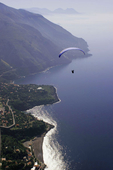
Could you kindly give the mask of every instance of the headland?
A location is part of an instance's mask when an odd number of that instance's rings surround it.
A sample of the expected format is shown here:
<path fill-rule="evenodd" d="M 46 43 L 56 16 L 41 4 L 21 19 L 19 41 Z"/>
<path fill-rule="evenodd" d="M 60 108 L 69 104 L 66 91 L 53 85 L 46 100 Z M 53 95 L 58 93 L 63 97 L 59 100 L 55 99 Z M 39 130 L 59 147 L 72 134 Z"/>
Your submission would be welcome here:
<path fill-rule="evenodd" d="M 13 166 L 14 166 L 18 169 L 20 166 L 26 168 L 24 167 L 31 169 L 33 166 L 36 161 L 40 167 L 41 170 L 45 169 L 45 165 L 43 159 L 43 155 L 42 146 L 44 137 L 49 130 L 54 127 L 54 126 L 44 122 L 44 121 L 38 119 L 30 114 L 23 111 L 34 107 L 35 106 L 43 105 L 52 104 L 59 101 L 56 91 L 56 90 L 57 89 L 52 86 L 48 86 L 44 85 L 40 86 L 36 85 L 21 85 L 13 84 L 1 83 L 0 90 L 1 95 L 0 102 L 1 108 L 5 108 L 1 111 L 0 119 L 1 118 L 0 126 L 4 126 L 2 128 L 2 143 L 5 143 L 2 147 L 2 153 L 1 155 L 4 161 L 2 161 L 2 168 L 5 169 L 7 165 L 10 169 L 12 165 Z M 6 154 L 9 150 L 11 146 L 12 150 L 11 154 L 7 156 Z M 18 159 L 16 158 L 15 154 L 17 155 Z M 9 161 L 10 159 L 10 163 L 9 165 Z M 12 115 L 13 112 L 13 117 Z M 8 143 L 6 142 L 9 141 Z"/>

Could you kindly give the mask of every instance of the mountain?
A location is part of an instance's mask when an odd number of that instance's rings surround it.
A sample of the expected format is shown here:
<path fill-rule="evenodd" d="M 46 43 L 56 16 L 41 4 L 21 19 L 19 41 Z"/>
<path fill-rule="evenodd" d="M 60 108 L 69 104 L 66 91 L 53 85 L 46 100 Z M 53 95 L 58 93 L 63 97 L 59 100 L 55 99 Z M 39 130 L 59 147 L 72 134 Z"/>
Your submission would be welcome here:
<path fill-rule="evenodd" d="M 62 14 L 79 14 L 77 11 L 72 8 L 68 8 L 65 10 L 61 9 L 63 8 L 59 8 L 55 10 L 54 9 L 53 13 Z"/>
<path fill-rule="evenodd" d="M 32 8 L 26 9 L 27 11 L 40 14 L 42 15 L 46 15 L 57 14 L 69 14 L 67 15 L 72 14 L 79 14 L 76 10 L 72 8 L 68 8 L 64 10 L 65 9 L 59 8 L 58 8 L 52 11 L 45 8 L 34 8 L 36 7 Z"/>
<path fill-rule="evenodd" d="M 8 79 L 12 79 L 16 77 L 26 75 L 45 70 L 49 67 L 54 66 L 61 64 L 69 63 L 71 61 L 69 58 L 62 56 L 59 61 L 58 55 L 61 50 L 69 46 L 76 46 L 82 48 L 86 53 L 86 57 L 88 54 L 88 46 L 85 40 L 76 37 L 64 29 L 62 27 L 55 24 L 46 19 L 41 15 L 32 13 L 25 10 L 20 9 L 18 10 L 7 6 L 1 3 L 0 4 L 0 67 L 0 79 L 3 78 Z"/>
<path fill-rule="evenodd" d="M 44 15 L 48 15 L 53 13 L 54 12 L 46 8 L 41 8 L 34 7 L 25 9 L 26 10 L 33 13 Z"/>

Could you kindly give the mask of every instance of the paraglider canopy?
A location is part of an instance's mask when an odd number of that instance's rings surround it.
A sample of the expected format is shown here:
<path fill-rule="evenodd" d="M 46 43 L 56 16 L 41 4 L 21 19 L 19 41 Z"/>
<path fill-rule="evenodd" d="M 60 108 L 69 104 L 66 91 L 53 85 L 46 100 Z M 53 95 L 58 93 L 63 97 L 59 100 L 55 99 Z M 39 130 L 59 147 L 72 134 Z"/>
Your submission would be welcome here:
<path fill-rule="evenodd" d="M 59 53 L 59 58 L 60 58 L 62 54 L 70 50 L 78 50 L 82 52 L 83 52 L 84 56 L 85 54 L 85 53 L 82 49 L 75 47 L 71 47 L 67 48 L 63 50 Z"/>

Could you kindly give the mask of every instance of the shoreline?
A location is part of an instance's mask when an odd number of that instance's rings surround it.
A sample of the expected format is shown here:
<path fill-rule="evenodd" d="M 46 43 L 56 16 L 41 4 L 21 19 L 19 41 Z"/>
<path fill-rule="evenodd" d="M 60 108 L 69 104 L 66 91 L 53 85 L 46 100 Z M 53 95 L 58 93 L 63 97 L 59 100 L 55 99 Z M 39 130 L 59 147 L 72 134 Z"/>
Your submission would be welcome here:
<path fill-rule="evenodd" d="M 52 104 L 56 104 L 61 102 L 61 100 L 58 96 L 57 91 L 57 87 L 56 87 L 53 85 L 56 91 L 56 96 L 57 94 L 58 101 Z"/>
<path fill-rule="evenodd" d="M 34 75 L 40 73 L 44 73 L 52 68 L 63 65 L 62 63 L 61 65 L 57 65 L 49 67 L 48 67 L 45 69 L 41 71 L 29 74 L 24 76 L 21 76 L 17 79 L 25 78 L 25 77 Z M 15 80 L 13 80 L 13 85 L 15 82 Z"/>
<path fill-rule="evenodd" d="M 33 139 L 32 139 L 23 143 L 24 146 L 28 148 L 32 147 L 34 155 L 35 155 L 36 161 L 38 163 L 41 165 L 41 170 L 44 170 L 46 168 L 46 164 L 44 162 L 43 150 L 43 146 L 44 138 L 49 131 L 54 128 L 55 128 L 55 126 L 44 121 L 48 126 L 48 127 L 44 133 L 40 136 L 33 137 L 35 138 Z M 57 103 L 61 102 L 61 100 L 58 96 L 57 92 L 57 88 L 53 85 L 55 89 L 55 92 L 57 96 L 58 101 L 54 102 L 53 104 L 57 104 Z M 51 105 L 51 104 L 47 104 L 50 105 Z M 34 114 L 33 116 L 35 117 Z"/>
<path fill-rule="evenodd" d="M 47 131 L 46 129 L 46 133 L 45 131 L 41 136 L 37 136 L 33 138 L 35 139 L 32 139 L 23 143 L 24 146 L 28 148 L 32 147 L 33 151 L 34 154 L 36 159 L 38 160 L 41 165 L 42 170 L 44 170 L 46 166 L 43 159 L 43 144 L 44 138 L 48 132 L 49 131 L 54 128 L 54 126 L 50 124 L 46 123 L 48 126 Z"/>
<path fill-rule="evenodd" d="M 37 159 L 37 163 L 38 161 L 41 165 L 41 167 L 42 169 L 40 170 L 44 170 L 46 167 L 46 165 L 44 161 L 43 150 L 43 146 L 44 138 L 49 131 L 54 128 L 55 128 L 55 126 L 44 121 L 48 126 L 47 130 L 40 136 L 39 136 L 34 137 L 34 139 L 32 139 L 23 143 L 24 146 L 28 148 L 32 147 L 33 151 L 34 154 L 36 159 Z M 62 101 L 60 99 L 58 96 L 57 94 L 58 100 L 58 101 L 52 104 L 56 104 Z M 58 88 L 54 87 L 56 91 L 56 95 L 57 93 L 57 89 Z M 45 105 L 40 105 L 43 106 Z M 33 114 L 32 115 L 35 117 Z"/>
<path fill-rule="evenodd" d="M 34 154 L 36 158 L 37 159 L 41 162 L 44 163 L 43 158 L 43 154 L 42 147 L 44 136 L 39 136 L 41 137 L 36 137 L 33 139 L 29 141 L 24 142 L 23 145 L 28 148 L 31 146 L 32 146 Z"/>

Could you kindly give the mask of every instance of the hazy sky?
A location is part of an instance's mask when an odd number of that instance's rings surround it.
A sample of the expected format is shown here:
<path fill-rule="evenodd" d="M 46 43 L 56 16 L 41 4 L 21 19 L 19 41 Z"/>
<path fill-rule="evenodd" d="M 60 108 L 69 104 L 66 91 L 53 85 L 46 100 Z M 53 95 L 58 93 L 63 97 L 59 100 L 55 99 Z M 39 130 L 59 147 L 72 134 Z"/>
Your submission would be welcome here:
<path fill-rule="evenodd" d="M 64 8 L 62 9 L 70 8 L 74 8 L 76 11 L 81 12 L 100 12 L 98 11 L 103 12 L 113 12 L 113 0 L 0 0 L 0 2 L 11 7 L 18 8 L 29 8 L 34 7 L 43 8 L 47 8 L 51 10 L 53 10 L 57 8 Z"/>

